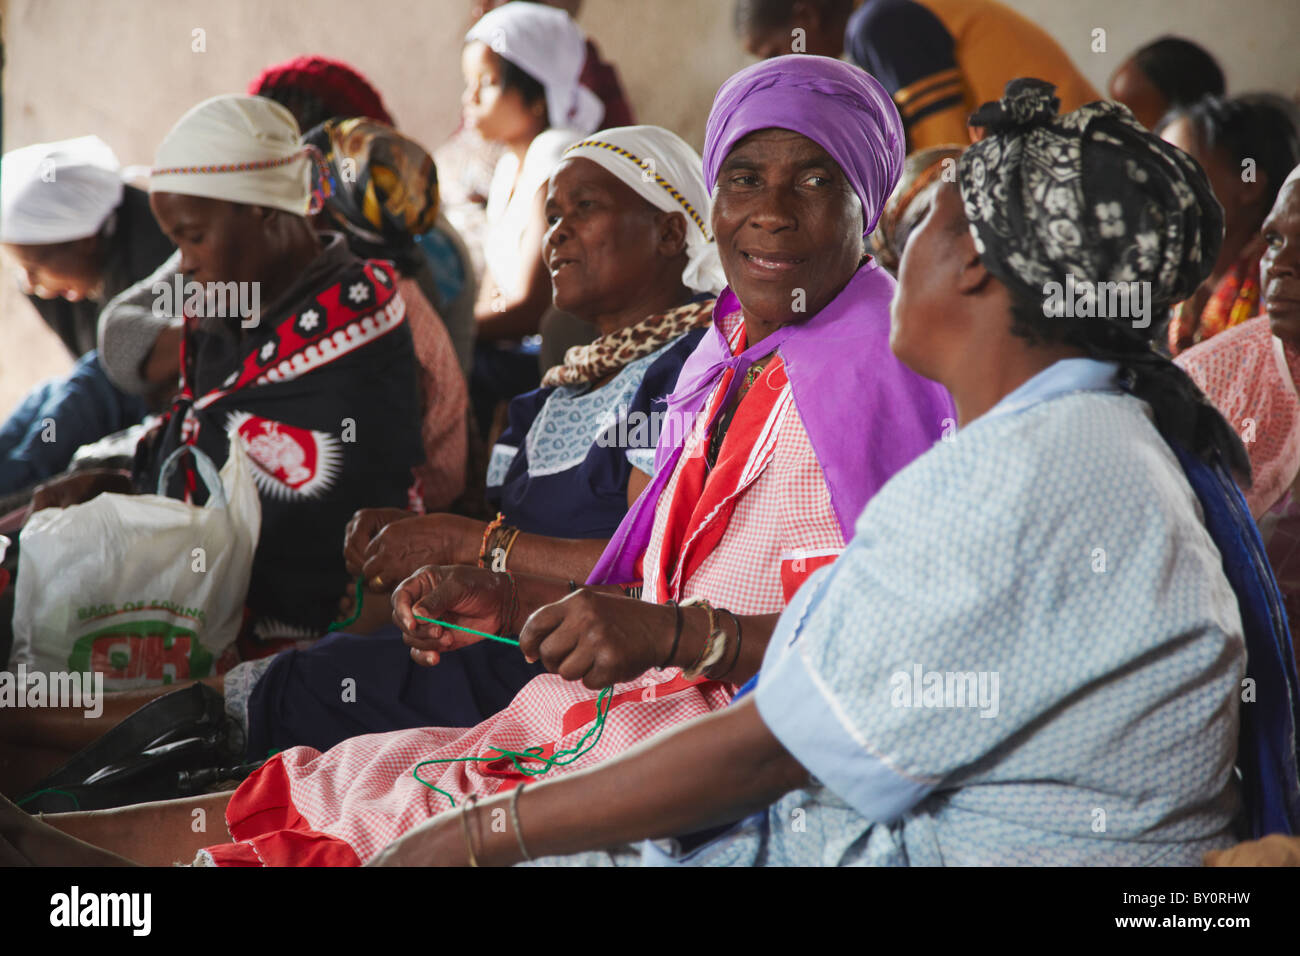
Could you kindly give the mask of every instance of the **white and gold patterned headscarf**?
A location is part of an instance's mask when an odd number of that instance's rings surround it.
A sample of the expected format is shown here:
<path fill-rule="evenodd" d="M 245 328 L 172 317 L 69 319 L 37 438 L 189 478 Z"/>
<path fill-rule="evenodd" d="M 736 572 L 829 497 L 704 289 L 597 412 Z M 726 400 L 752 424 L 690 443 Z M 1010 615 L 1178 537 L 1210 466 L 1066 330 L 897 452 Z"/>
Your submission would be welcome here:
<path fill-rule="evenodd" d="M 659 210 L 683 213 L 687 219 L 687 246 L 688 262 L 682 277 L 683 284 L 695 292 L 717 293 L 727 284 L 710 228 L 711 204 L 699 154 L 675 133 L 658 126 L 638 125 L 603 130 L 567 148 L 563 159 L 582 158 L 596 163 L 618 178 Z"/>

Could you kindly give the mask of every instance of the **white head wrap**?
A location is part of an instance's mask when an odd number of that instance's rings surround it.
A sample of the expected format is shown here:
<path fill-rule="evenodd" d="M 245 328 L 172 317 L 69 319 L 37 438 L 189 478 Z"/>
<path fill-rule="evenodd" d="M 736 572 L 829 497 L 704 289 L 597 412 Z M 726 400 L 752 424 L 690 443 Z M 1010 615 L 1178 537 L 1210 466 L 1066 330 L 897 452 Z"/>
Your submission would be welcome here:
<path fill-rule="evenodd" d="M 118 161 L 112 150 L 98 136 L 85 137 L 27 146 L 5 154 L 0 165 L 0 242 L 18 244 L 48 244 L 72 241 L 94 235 L 121 202 L 124 188 Z"/>
<path fill-rule="evenodd" d="M 710 229 L 710 194 L 704 179 L 701 156 L 676 134 L 662 127 L 639 125 L 606 129 L 569 147 L 564 154 L 563 159 L 580 158 L 595 162 L 626 184 L 659 210 L 683 213 L 687 220 L 687 244 L 688 262 L 683 274 L 683 283 L 695 292 L 718 293 L 726 284 L 715 241 Z"/>
<path fill-rule="evenodd" d="M 529 74 L 543 86 L 546 96 L 549 123 L 552 128 L 571 129 L 584 136 L 598 129 L 604 114 L 604 107 L 598 96 L 578 83 L 586 60 L 586 35 L 565 11 L 535 3 L 507 3 L 481 17 L 466 34 L 465 42 L 481 41 L 497 54 Z"/>
<path fill-rule="evenodd" d="M 150 191 L 175 193 L 280 209 L 305 216 L 311 204 L 311 163 L 308 151 L 299 143 L 299 130 L 293 115 L 278 103 L 264 97 L 231 94 L 214 97 L 194 106 L 180 118 L 158 147 L 150 179 Z"/>

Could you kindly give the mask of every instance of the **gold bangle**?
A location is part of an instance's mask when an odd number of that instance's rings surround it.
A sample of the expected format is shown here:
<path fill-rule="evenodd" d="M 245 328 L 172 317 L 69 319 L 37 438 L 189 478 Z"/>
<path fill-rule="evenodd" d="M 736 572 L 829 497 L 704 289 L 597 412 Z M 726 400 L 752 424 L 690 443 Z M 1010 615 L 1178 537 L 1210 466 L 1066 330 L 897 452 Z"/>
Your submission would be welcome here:
<path fill-rule="evenodd" d="M 707 670 L 718 663 L 725 652 L 726 642 L 726 632 L 717 626 L 715 608 L 705 599 L 696 599 L 688 602 L 686 606 L 700 606 L 706 609 L 708 616 L 708 634 L 699 656 L 691 666 L 683 670 L 683 676 L 690 681 L 699 677 Z"/>
<path fill-rule="evenodd" d="M 466 800 L 462 807 L 460 818 L 465 839 L 470 867 L 475 867 L 479 866 L 472 844 L 471 835 L 468 820 L 468 812 L 476 803 L 478 798 L 477 795 L 470 795 Z"/>
<path fill-rule="evenodd" d="M 508 570 L 508 560 L 510 552 L 515 542 L 520 534 L 519 528 L 510 528 L 510 536 L 505 548 L 501 563 L 501 571 Z"/>
<path fill-rule="evenodd" d="M 527 850 L 523 839 L 518 812 L 518 801 L 526 783 L 521 783 L 513 790 L 510 802 L 510 814 L 516 837 L 517 843 L 524 860 L 529 862 L 533 859 Z"/>

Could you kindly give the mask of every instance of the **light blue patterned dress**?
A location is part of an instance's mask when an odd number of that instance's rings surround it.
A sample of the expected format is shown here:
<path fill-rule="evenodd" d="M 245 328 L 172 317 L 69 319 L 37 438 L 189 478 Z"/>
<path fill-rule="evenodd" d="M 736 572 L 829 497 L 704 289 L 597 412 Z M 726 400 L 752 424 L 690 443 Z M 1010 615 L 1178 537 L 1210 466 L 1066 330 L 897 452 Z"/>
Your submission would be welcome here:
<path fill-rule="evenodd" d="M 670 840 L 622 850 L 537 861 L 545 864 L 836 865 L 1196 865 L 1206 850 L 1231 845 L 1240 799 L 1234 767 L 1245 655 L 1238 605 L 1183 471 L 1151 422 L 1148 406 L 1115 388 L 1115 365 L 1071 358 L 1044 371 L 892 479 L 862 512 L 853 541 L 838 561 L 809 579 L 786 611 L 771 641 L 755 695 L 764 723 L 817 780 L 682 858 Z"/>

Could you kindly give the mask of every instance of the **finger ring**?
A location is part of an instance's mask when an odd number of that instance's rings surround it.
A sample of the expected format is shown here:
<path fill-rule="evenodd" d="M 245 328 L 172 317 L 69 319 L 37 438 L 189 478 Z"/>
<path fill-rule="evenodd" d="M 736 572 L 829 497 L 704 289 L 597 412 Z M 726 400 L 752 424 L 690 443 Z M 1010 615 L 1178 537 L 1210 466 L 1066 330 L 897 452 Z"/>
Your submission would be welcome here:
<path fill-rule="evenodd" d="M 376 575 L 372 580 L 371 583 L 372 588 L 379 590 L 383 588 L 383 583 L 380 576 Z"/>

